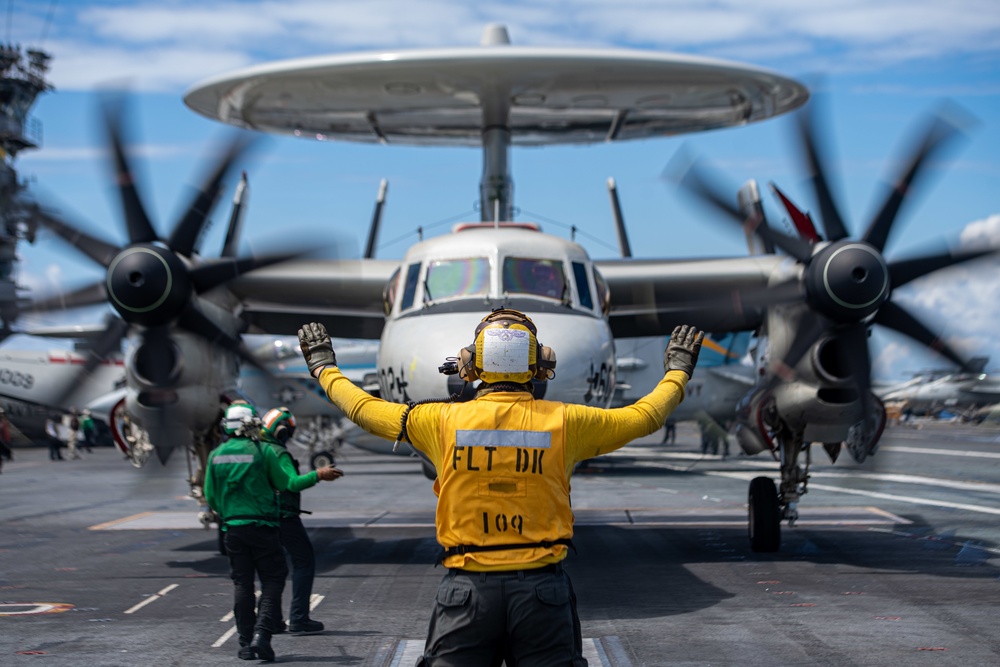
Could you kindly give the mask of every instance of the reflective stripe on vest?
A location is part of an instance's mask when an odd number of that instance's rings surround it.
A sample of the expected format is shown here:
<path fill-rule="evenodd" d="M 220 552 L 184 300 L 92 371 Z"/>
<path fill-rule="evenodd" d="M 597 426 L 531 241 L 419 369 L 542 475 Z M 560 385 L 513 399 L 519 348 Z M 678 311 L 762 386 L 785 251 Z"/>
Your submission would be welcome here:
<path fill-rule="evenodd" d="M 238 455 L 217 455 L 212 460 L 212 464 L 243 463 L 254 463 L 254 456 L 251 454 L 240 454 Z"/>

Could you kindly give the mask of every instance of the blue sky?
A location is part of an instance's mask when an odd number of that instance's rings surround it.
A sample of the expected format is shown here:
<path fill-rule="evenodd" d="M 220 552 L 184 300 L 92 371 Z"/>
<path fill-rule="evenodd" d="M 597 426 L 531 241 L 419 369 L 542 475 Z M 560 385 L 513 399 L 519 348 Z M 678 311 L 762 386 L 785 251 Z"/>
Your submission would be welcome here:
<path fill-rule="evenodd" d="M 51 79 L 57 89 L 40 98 L 33 114 L 43 125 L 43 149 L 21 154 L 16 167 L 35 192 L 104 238 L 124 240 L 96 119 L 97 89 L 127 84 L 133 90 L 133 124 L 147 204 L 163 233 L 171 228 L 213 146 L 228 136 L 225 128 L 185 108 L 182 93 L 208 76 L 271 60 L 346 51 L 476 45 L 486 23 L 502 22 L 516 45 L 618 47 L 660 50 L 722 58 L 765 67 L 806 82 L 824 104 L 835 192 L 850 229 L 859 234 L 880 203 L 913 131 L 946 98 L 977 120 L 965 139 L 930 165 L 924 182 L 902 211 L 886 255 L 891 259 L 915 253 L 932 241 L 1000 237 L 1000 10 L 994 0 L 863 0 L 674 2 L 670 0 L 543 0 L 502 2 L 337 0 L 229 1 L 160 0 L 155 2 L 12 0 L 5 18 L 6 38 L 26 46 L 40 46 L 53 54 Z M 539 216 L 546 232 L 568 236 L 570 224 L 580 229 L 577 239 L 596 258 L 614 257 L 617 247 L 604 181 L 616 178 L 635 255 L 646 257 L 734 256 L 746 253 L 740 236 L 662 181 L 662 171 L 681 147 L 710 161 L 735 187 L 749 178 L 775 182 L 804 208 L 815 209 L 793 142 L 791 119 L 777 118 L 747 127 L 659 140 L 575 147 L 525 148 L 513 150 L 514 203 L 524 220 Z M 251 195 L 245 230 L 246 252 L 280 236 L 349 238 L 352 251 L 359 254 L 381 177 L 390 183 L 378 257 L 399 258 L 422 225 L 428 234 L 448 231 L 443 221 L 464 213 L 471 220 L 481 172 L 481 152 L 468 148 L 427 149 L 272 138 L 249 165 Z M 1000 368 L 998 263 L 994 260 L 913 283 L 895 296 L 943 330 L 959 349 L 992 357 L 991 368 Z M 22 246 L 21 283 L 39 293 L 97 278 L 96 268 L 44 237 L 33 246 Z M 876 373 L 898 378 L 923 367 L 945 365 L 900 336 L 877 334 Z M 208 256 L 221 247 L 231 187 L 202 248 Z M 773 224 L 784 218 L 768 193 L 764 202 Z"/>

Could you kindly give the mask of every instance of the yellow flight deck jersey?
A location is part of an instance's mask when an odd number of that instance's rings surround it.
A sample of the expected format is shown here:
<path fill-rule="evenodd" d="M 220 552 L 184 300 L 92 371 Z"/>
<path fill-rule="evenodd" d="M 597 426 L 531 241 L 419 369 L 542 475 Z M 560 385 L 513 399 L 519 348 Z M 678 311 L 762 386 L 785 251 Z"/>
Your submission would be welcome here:
<path fill-rule="evenodd" d="M 494 392 L 465 403 L 428 403 L 415 406 L 408 415 L 406 429 L 409 443 L 429 458 L 439 474 L 434 488 L 439 497 L 436 512 L 437 541 L 445 548 L 468 547 L 474 550 L 447 556 L 443 562 L 446 567 L 477 571 L 528 569 L 562 561 L 568 549 L 564 544 L 519 547 L 570 539 L 574 532 L 569 479 L 577 463 L 612 451 L 658 430 L 683 398 L 688 376 L 684 371 L 670 371 L 651 392 L 628 407 L 607 409 L 535 399 L 527 392 Z M 335 367 L 327 367 L 318 378 L 331 401 L 344 411 L 349 419 L 368 432 L 392 441 L 397 437 L 407 405 L 383 401 L 358 388 Z M 475 551 L 475 547 L 493 547 L 497 550 Z"/>

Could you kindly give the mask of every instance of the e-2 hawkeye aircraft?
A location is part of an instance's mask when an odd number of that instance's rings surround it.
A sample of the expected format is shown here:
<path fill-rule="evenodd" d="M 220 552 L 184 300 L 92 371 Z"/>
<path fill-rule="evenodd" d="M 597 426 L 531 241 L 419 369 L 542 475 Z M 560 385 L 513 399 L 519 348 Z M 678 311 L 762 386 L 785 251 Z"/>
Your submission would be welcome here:
<path fill-rule="evenodd" d="M 800 108 L 810 97 L 805 86 L 784 76 L 731 62 L 647 51 L 512 47 L 503 26 L 488 27 L 481 47 L 333 55 L 263 65 L 207 80 L 188 91 L 184 102 L 198 113 L 244 129 L 304 138 L 423 145 L 482 145 L 481 221 L 457 225 L 451 233 L 417 243 L 400 259 L 319 260 L 283 257 L 209 260 L 197 256 L 194 243 L 236 152 L 225 157 L 168 238 L 157 235 L 133 184 L 119 125 L 109 124 L 129 241 L 120 246 L 86 235 L 52 214 L 42 221 L 106 269 L 104 279 L 74 295 L 75 306 L 109 300 L 121 318 L 107 327 L 107 341 L 128 337 L 126 411 L 164 460 L 178 443 L 193 439 L 208 448 L 218 428 L 219 398 L 236 379 L 243 331 L 290 335 L 306 322 L 319 321 L 338 337 L 379 339 L 378 380 L 383 398 L 401 401 L 448 397 L 464 389 L 455 375 L 442 375 L 438 369 L 462 348 L 483 313 L 497 307 L 515 307 L 533 316 L 544 343 L 559 353 L 558 375 L 535 390 L 546 398 L 607 407 L 615 387 L 614 339 L 666 335 L 678 324 L 693 324 L 707 331 L 759 331 L 767 352 L 756 387 L 742 401 L 736 425 L 747 452 L 771 451 L 780 462 L 780 487 L 766 476 L 752 480 L 749 497 L 750 543 L 756 551 L 778 550 L 781 520 L 793 521 L 807 484 L 810 442 L 843 443 L 860 459 L 872 452 L 881 433 L 885 412 L 871 392 L 867 332 L 874 323 L 901 330 L 962 365 L 962 357 L 890 298 L 895 287 L 934 270 L 986 254 L 986 248 L 889 262 L 882 255 L 900 201 L 944 133 L 934 129 L 861 239 L 852 239 L 830 196 L 811 125 L 804 121 L 806 150 L 821 206 L 827 240 L 811 244 L 761 226 L 757 232 L 786 254 L 714 259 L 624 259 L 593 261 L 577 243 L 542 233 L 532 221 L 514 221 L 510 153 L 513 146 L 622 141 L 744 125 Z M 694 172 L 686 181 L 743 225 L 743 217 Z"/>

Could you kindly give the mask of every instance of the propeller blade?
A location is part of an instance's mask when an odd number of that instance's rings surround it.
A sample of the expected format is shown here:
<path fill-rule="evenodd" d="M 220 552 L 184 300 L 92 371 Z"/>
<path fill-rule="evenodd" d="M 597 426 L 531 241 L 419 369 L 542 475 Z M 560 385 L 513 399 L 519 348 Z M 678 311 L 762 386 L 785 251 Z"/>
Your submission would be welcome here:
<path fill-rule="evenodd" d="M 790 345 L 783 358 L 777 361 L 772 361 L 771 370 L 773 376 L 772 385 L 779 379 L 786 380 L 792 380 L 795 376 L 794 368 L 813 345 L 828 331 L 830 324 L 826 319 L 811 311 L 807 311 L 801 319 L 795 337 Z"/>
<path fill-rule="evenodd" d="M 886 245 L 893 223 L 905 197 L 930 156 L 939 150 L 946 141 L 958 135 L 958 128 L 940 117 L 934 117 L 925 131 L 923 140 L 912 156 L 905 170 L 889 193 L 882 207 L 865 232 L 862 239 L 881 251 Z"/>
<path fill-rule="evenodd" d="M 78 249 L 86 256 L 104 268 L 108 267 L 116 255 L 122 250 L 118 247 L 89 235 L 64 222 L 53 215 L 39 208 L 34 211 L 34 216 L 41 224 L 55 233 L 69 244 Z"/>
<path fill-rule="evenodd" d="M 874 322 L 904 334 L 921 343 L 950 360 L 969 372 L 974 372 L 972 365 L 967 361 L 945 341 L 937 336 L 933 331 L 902 307 L 890 301 L 881 306 L 875 317 Z"/>
<path fill-rule="evenodd" d="M 827 239 L 831 241 L 835 241 L 846 238 L 849 234 L 833 199 L 820 154 L 819 142 L 815 126 L 815 120 L 809 111 L 804 111 L 799 114 L 799 127 L 801 142 L 807 164 L 810 170 L 813 187 L 820 209 L 821 218 Z"/>
<path fill-rule="evenodd" d="M 107 303 L 107 292 L 104 279 L 68 293 L 61 293 L 40 300 L 36 300 L 21 309 L 21 312 L 44 312 L 54 310 L 62 310 Z"/>
<path fill-rule="evenodd" d="M 835 346 L 841 366 L 847 370 L 858 393 L 859 399 L 862 405 L 863 419 L 867 422 L 871 413 L 871 404 L 868 398 L 871 386 L 871 363 L 868 345 L 868 328 L 866 324 L 859 323 L 846 328 L 838 333 Z"/>
<path fill-rule="evenodd" d="M 736 204 L 730 201 L 731 197 L 721 194 L 719 189 L 710 184 L 705 168 L 696 163 L 692 163 L 681 177 L 679 183 L 694 195 L 735 221 L 742 227 L 745 222 L 745 217 Z M 801 262 L 805 262 L 812 256 L 812 248 L 810 244 L 802 240 L 788 235 L 764 225 L 759 225 L 754 231 L 766 242 L 773 244 Z"/>
<path fill-rule="evenodd" d="M 238 251 L 238 247 L 246 203 L 249 196 L 248 181 L 246 171 L 243 171 L 234 196 L 233 205 L 222 250 L 220 257 L 235 257 Z"/>
<path fill-rule="evenodd" d="M 105 103 L 105 120 L 113 155 L 116 181 L 118 185 L 122 204 L 122 208 L 130 243 L 147 243 L 157 240 L 158 237 L 149 219 L 135 185 L 133 173 L 126 156 L 122 115 L 124 104 L 123 100 Z"/>
<path fill-rule="evenodd" d="M 193 253 L 209 216 L 217 201 L 222 189 L 222 182 L 235 163 L 250 148 L 251 142 L 247 136 L 237 136 L 232 140 L 222 158 L 207 178 L 187 208 L 184 215 L 174 228 L 167 242 L 168 247 L 178 254 L 189 256 Z"/>
<path fill-rule="evenodd" d="M 387 180 L 383 178 L 380 183 L 379 189 L 367 240 L 363 257 L 367 259 L 374 258 L 376 244 L 381 224 L 382 214 L 385 202 L 388 184 Z"/>
<path fill-rule="evenodd" d="M 299 258 L 316 251 L 316 247 L 305 250 L 271 254 L 254 257 L 236 258 L 222 258 L 215 260 L 209 260 L 190 270 L 189 275 L 196 293 L 200 294 L 254 270 Z"/>
<path fill-rule="evenodd" d="M 626 258 L 632 257 L 632 253 L 623 219 L 622 213 L 615 180 L 612 178 L 607 179 L 607 186 L 611 203 L 613 217 L 618 239 L 621 257 Z"/>
<path fill-rule="evenodd" d="M 891 285 L 893 289 L 906 284 L 913 280 L 938 270 L 983 257 L 989 255 L 999 253 L 996 248 L 979 249 L 955 251 L 949 250 L 934 255 L 895 261 L 888 263 L 891 279 Z"/>
<path fill-rule="evenodd" d="M 119 318 L 109 315 L 104 331 L 88 344 L 86 348 L 86 358 L 83 364 L 56 393 L 52 403 L 56 405 L 64 405 L 67 400 L 82 383 L 85 377 L 90 373 L 115 350 L 119 348 L 122 339 L 127 332 L 129 325 Z"/>
<path fill-rule="evenodd" d="M 240 358 L 265 374 L 268 378 L 274 378 L 273 373 L 247 350 L 240 339 L 229 334 L 222 329 L 213 321 L 197 308 L 196 304 L 192 300 L 179 317 L 177 323 L 180 327 L 201 337 L 213 344 L 237 354 Z"/>

